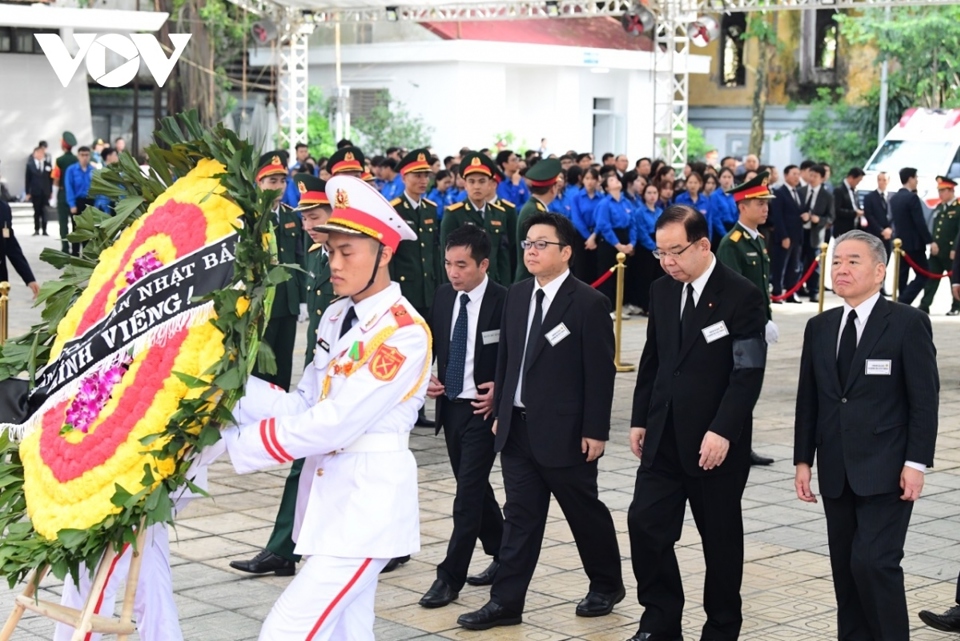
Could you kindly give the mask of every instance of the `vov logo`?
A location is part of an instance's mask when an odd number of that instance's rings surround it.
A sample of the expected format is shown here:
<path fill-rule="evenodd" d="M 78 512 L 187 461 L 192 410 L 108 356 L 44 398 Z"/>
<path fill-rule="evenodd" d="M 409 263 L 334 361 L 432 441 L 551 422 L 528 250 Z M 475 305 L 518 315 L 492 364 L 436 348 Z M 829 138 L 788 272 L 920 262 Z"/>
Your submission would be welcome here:
<path fill-rule="evenodd" d="M 75 57 L 71 56 L 59 34 L 34 34 L 44 53 L 61 83 L 66 88 L 85 58 L 87 72 L 101 86 L 111 88 L 124 86 L 134 79 L 139 71 L 141 57 L 160 88 L 164 85 L 190 38 L 192 34 L 169 34 L 174 47 L 172 55 L 167 57 L 155 36 L 150 34 L 132 34 L 128 36 L 114 33 L 101 35 L 80 33 L 73 36 L 80 50 Z M 118 55 L 126 61 L 111 71 L 106 70 L 106 54 L 108 50 Z"/>

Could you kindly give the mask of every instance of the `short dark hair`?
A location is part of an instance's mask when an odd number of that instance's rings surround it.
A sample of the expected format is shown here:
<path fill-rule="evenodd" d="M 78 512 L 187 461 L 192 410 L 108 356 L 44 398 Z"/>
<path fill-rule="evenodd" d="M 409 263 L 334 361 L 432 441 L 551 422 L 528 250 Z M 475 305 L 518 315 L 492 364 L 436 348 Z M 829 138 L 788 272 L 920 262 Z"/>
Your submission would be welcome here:
<path fill-rule="evenodd" d="M 579 237 L 578 233 L 570 220 L 564 216 L 553 212 L 538 212 L 527 218 L 523 223 L 521 232 L 525 238 L 531 227 L 537 225 L 547 225 L 555 228 L 559 241 L 563 245 L 572 247 Z"/>
<path fill-rule="evenodd" d="M 692 172 L 699 174 L 702 182 L 703 176 L 705 173 L 707 168 L 707 164 L 705 162 L 696 161 L 688 163 L 690 167 Z"/>
<path fill-rule="evenodd" d="M 101 157 L 105 160 L 111 155 L 116 154 L 117 152 L 116 148 L 107 146 L 103 149 L 101 153 Z"/>
<path fill-rule="evenodd" d="M 800 163 L 799 168 L 802 172 L 803 171 L 807 170 L 817 164 L 814 160 L 806 159 Z"/>
<path fill-rule="evenodd" d="M 566 172 L 566 184 L 571 185 L 580 186 L 583 174 L 583 169 L 575 164 L 569 167 Z"/>
<path fill-rule="evenodd" d="M 435 177 L 436 182 L 438 182 L 452 176 L 451 172 L 445 169 L 443 169 L 438 171 Z"/>
<path fill-rule="evenodd" d="M 47 141 L 45 140 L 40 140 L 38 144 L 38 147 L 43 148 L 47 148 L 48 146 Z"/>
<path fill-rule="evenodd" d="M 396 153 L 401 151 L 401 147 L 391 146 L 386 149 L 385 152 L 388 155 L 392 153 Z"/>
<path fill-rule="evenodd" d="M 77 149 L 77 153 L 81 153 L 85 152 L 90 153 L 91 151 L 90 147 L 86 146 L 82 146 Z"/>
<path fill-rule="evenodd" d="M 387 168 L 395 172 L 397 171 L 398 162 L 393 157 L 388 157 L 383 159 L 380 166 L 384 168 Z"/>
<path fill-rule="evenodd" d="M 354 146 L 353 142 L 345 138 L 338 141 L 336 145 L 337 149 L 341 149 L 347 147 L 352 147 Z"/>
<path fill-rule="evenodd" d="M 453 164 L 454 160 L 454 156 L 447 156 L 443 158 L 443 164 L 447 167 L 448 167 Z"/>
<path fill-rule="evenodd" d="M 855 178 L 859 178 L 865 175 L 865 173 L 863 169 L 859 167 L 852 167 L 847 173 L 847 177 Z"/>
<path fill-rule="evenodd" d="M 826 170 L 822 164 L 815 164 L 809 167 L 809 171 L 816 173 L 822 178 L 826 178 Z"/>
<path fill-rule="evenodd" d="M 602 155 L 602 162 L 606 162 L 608 159 L 615 158 L 614 154 L 611 152 L 607 152 Z"/>
<path fill-rule="evenodd" d="M 630 170 L 624 173 L 622 181 L 625 189 L 627 184 L 631 184 L 637 180 L 640 176 L 639 172 L 635 168 L 634 170 Z"/>
<path fill-rule="evenodd" d="M 900 180 L 902 184 L 906 184 L 910 179 L 917 176 L 917 169 L 910 167 L 905 167 L 899 170 L 899 174 Z"/>
<path fill-rule="evenodd" d="M 514 153 L 513 151 L 508 149 L 504 149 L 496 155 L 495 162 L 498 167 L 502 168 L 504 163 L 506 163 L 509 159 Z"/>
<path fill-rule="evenodd" d="M 385 156 L 379 155 L 374 155 L 370 160 L 372 167 L 381 167 Z"/>
<path fill-rule="evenodd" d="M 789 164 L 783 168 L 783 174 L 785 175 L 789 173 L 792 169 L 798 169 L 797 165 L 793 164 Z"/>
<path fill-rule="evenodd" d="M 308 145 L 304 143 L 300 142 L 302 143 L 297 143 L 295 146 L 295 150 L 298 150 L 302 148 L 308 148 Z"/>
<path fill-rule="evenodd" d="M 445 246 L 445 251 L 453 247 L 469 247 L 471 256 L 478 265 L 485 259 L 489 258 L 492 246 L 488 234 L 481 228 L 472 224 L 466 224 L 457 228 L 448 235 Z"/>
<path fill-rule="evenodd" d="M 114 142 L 116 143 L 117 142 L 122 141 L 125 139 L 121 136 L 120 136 L 116 138 Z"/>
<path fill-rule="evenodd" d="M 706 218 L 695 208 L 685 205 L 672 205 L 667 207 L 655 223 L 655 231 L 661 229 L 667 225 L 679 223 L 684 225 L 688 244 L 708 237 L 709 230 Z"/>
<path fill-rule="evenodd" d="M 592 158 L 592 154 L 588 153 L 578 153 L 576 157 L 576 162 L 578 163 L 587 158 Z"/>
<path fill-rule="evenodd" d="M 720 161 L 720 166 L 724 165 L 728 160 L 734 160 L 736 159 L 732 156 L 727 155 L 729 156 L 724 156 Z"/>

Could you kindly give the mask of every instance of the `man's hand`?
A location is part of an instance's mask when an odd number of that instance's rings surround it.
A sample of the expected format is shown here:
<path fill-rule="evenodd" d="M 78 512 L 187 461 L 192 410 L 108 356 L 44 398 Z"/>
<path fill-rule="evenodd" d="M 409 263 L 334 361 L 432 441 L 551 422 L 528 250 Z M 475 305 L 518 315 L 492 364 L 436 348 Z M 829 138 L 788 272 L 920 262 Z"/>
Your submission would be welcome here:
<path fill-rule="evenodd" d="M 435 375 L 431 375 L 427 390 L 427 396 L 432 399 L 436 399 L 445 393 L 445 388 L 444 386 Z"/>
<path fill-rule="evenodd" d="M 498 423 L 498 419 L 495 419 L 491 428 L 493 435 L 497 434 Z"/>
<path fill-rule="evenodd" d="M 949 257 L 950 261 L 954 261 L 956 257 L 956 252 L 955 250 L 951 250 L 949 254 Z"/>
<path fill-rule="evenodd" d="M 494 392 L 495 382 L 488 382 L 477 385 L 478 390 L 486 390 L 486 392 L 478 395 L 475 401 L 472 401 L 472 405 L 475 409 L 474 414 L 482 414 L 485 421 L 492 414 L 494 402 Z"/>
<path fill-rule="evenodd" d="M 881 233 L 883 239 L 888 240 L 892 237 L 892 228 L 888 227 L 884 229 L 883 229 Z"/>
<path fill-rule="evenodd" d="M 939 252 L 939 248 L 937 243 L 933 242 L 930 246 L 931 252 L 931 256 L 937 256 Z"/>
<path fill-rule="evenodd" d="M 905 465 L 902 470 L 900 478 L 900 486 L 903 491 L 903 495 L 901 496 L 901 500 L 913 502 L 920 498 L 921 493 L 924 483 L 924 472 Z"/>
<path fill-rule="evenodd" d="M 955 284 L 953 285 L 952 286 L 952 291 L 954 299 L 959 300 L 960 300 L 960 284 Z"/>
<path fill-rule="evenodd" d="M 811 214 L 810 219 L 811 223 L 814 224 L 819 224 L 820 220 L 820 217 L 816 215 Z"/>
<path fill-rule="evenodd" d="M 642 459 L 643 445 L 645 437 L 646 429 L 641 427 L 630 427 L 630 446 L 633 453 L 638 459 Z"/>
<path fill-rule="evenodd" d="M 810 487 L 812 475 L 811 466 L 805 463 L 800 463 L 796 465 L 795 486 L 798 498 L 802 501 L 810 503 L 817 503 L 816 495 L 812 492 Z"/>
<path fill-rule="evenodd" d="M 707 431 L 701 444 L 699 466 L 706 470 L 712 470 L 723 463 L 728 452 L 730 443 L 729 440 L 711 431 Z"/>
<path fill-rule="evenodd" d="M 523 177 L 519 171 L 518 171 L 514 173 L 515 174 L 511 177 L 511 181 L 514 186 L 518 186 L 523 178 Z"/>
<path fill-rule="evenodd" d="M 802 213 L 800 217 L 803 222 L 806 222 L 810 221 L 810 214 L 805 212 L 806 213 Z"/>
<path fill-rule="evenodd" d="M 785 238 L 781 241 L 781 245 L 783 249 L 789 249 L 791 245 L 791 243 L 790 238 Z"/>
<path fill-rule="evenodd" d="M 77 212 L 77 208 L 75 207 L 70 207 L 70 213 L 75 215 Z"/>
<path fill-rule="evenodd" d="M 863 210 L 855 209 L 855 217 L 859 217 L 864 215 L 864 211 Z"/>
<path fill-rule="evenodd" d="M 32 291 L 33 295 L 33 299 L 37 298 L 39 294 L 40 288 L 37 282 L 34 281 L 27 284 L 28 288 Z"/>
<path fill-rule="evenodd" d="M 24 200 L 24 202 L 28 202 L 32 199 L 31 198 L 30 194 L 26 194 Z"/>
<path fill-rule="evenodd" d="M 582 438 L 581 443 L 582 453 L 587 454 L 586 462 L 591 462 L 596 460 L 603 454 L 605 446 L 605 441 L 588 438 Z"/>

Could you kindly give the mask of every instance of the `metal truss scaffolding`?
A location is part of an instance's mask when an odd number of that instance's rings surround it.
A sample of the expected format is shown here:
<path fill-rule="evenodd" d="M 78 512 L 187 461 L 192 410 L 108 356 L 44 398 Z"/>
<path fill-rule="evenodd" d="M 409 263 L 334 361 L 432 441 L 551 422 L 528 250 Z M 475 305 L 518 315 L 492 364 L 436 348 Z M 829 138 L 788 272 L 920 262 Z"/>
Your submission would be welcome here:
<path fill-rule="evenodd" d="M 289 150 L 291 158 L 295 157 L 295 146 L 299 143 L 307 144 L 308 96 L 308 39 L 314 29 L 313 25 L 302 23 L 293 27 L 287 36 L 279 55 L 278 117 L 280 122 L 280 146 Z"/>

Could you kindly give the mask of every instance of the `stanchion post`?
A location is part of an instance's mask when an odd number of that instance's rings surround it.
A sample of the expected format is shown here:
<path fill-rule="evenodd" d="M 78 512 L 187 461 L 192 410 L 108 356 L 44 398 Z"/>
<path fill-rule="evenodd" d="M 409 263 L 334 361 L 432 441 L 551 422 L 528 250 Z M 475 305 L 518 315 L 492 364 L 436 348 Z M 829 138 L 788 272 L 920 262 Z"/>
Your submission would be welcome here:
<path fill-rule="evenodd" d="M 902 240 L 898 238 L 893 240 L 894 268 L 894 272 L 892 290 L 892 301 L 897 303 L 899 293 L 898 291 L 901 266 L 902 246 Z"/>
<path fill-rule="evenodd" d="M 616 269 L 616 294 L 615 317 L 615 364 L 617 372 L 629 372 L 635 370 L 633 365 L 621 363 L 622 329 L 623 302 L 625 285 L 625 265 L 626 255 L 622 252 L 618 252 L 616 258 L 617 262 Z"/>
<path fill-rule="evenodd" d="M 8 308 L 9 300 L 10 282 L 4 281 L 0 283 L 0 345 L 4 344 L 8 338 L 9 318 Z"/>
<path fill-rule="evenodd" d="M 821 243 L 820 247 L 819 266 L 819 280 L 818 313 L 822 313 L 824 308 L 825 290 L 825 283 L 826 263 L 828 247 L 829 247 L 828 243 Z"/>

